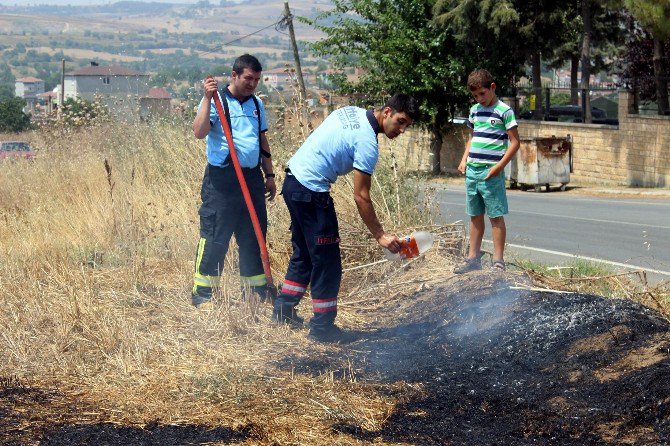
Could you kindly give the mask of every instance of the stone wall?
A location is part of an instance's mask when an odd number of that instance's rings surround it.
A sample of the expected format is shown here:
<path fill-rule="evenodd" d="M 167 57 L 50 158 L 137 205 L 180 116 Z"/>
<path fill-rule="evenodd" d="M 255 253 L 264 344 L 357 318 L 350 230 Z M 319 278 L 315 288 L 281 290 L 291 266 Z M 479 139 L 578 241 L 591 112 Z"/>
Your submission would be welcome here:
<path fill-rule="evenodd" d="M 621 91 L 619 99 L 619 127 L 611 126 L 573 123 L 551 122 L 519 121 L 519 133 L 521 138 L 552 137 L 563 137 L 570 136 L 573 146 L 573 171 L 570 181 L 606 184 L 614 184 L 649 187 L 665 187 L 670 185 L 670 116 L 644 116 L 633 114 L 633 95 L 627 91 Z M 444 141 L 441 153 L 441 167 L 443 172 L 455 172 L 463 152 L 466 129 L 462 127 L 457 129 Z"/>

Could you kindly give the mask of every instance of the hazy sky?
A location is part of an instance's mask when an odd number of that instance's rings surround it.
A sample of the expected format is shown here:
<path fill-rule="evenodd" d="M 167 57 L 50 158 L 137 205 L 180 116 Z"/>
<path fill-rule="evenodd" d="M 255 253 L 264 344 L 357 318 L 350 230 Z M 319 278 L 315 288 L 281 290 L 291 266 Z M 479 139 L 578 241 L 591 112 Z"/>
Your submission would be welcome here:
<path fill-rule="evenodd" d="M 107 0 L 0 0 L 0 6 L 33 6 L 42 4 L 51 5 L 99 5 L 116 3 L 118 0 L 111 1 Z M 171 3 L 192 4 L 197 3 L 198 0 L 142 0 L 148 3 L 156 2 L 159 3 Z M 227 0 L 233 3 L 238 3 L 245 0 Z M 219 0 L 210 0 L 211 3 L 218 4 Z M 122 0 L 125 1 L 140 1 L 138 0 Z"/>

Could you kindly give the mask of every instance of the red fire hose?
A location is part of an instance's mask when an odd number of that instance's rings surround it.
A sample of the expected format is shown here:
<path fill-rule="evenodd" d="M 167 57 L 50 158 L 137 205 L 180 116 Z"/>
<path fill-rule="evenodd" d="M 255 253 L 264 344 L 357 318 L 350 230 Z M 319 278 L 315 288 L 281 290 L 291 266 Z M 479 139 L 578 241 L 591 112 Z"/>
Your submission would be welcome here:
<path fill-rule="evenodd" d="M 218 91 L 213 96 L 214 101 L 218 116 L 221 123 L 222 129 L 226 138 L 233 166 L 240 185 L 245 202 L 250 215 L 256 237 L 259 245 L 264 272 L 267 283 L 267 287 L 273 298 L 276 293 L 270 266 L 269 256 L 266 245 L 266 241 L 261 228 L 256 211 L 251 198 L 248 187 L 241 168 L 234 144 L 231 131 L 222 106 Z"/>

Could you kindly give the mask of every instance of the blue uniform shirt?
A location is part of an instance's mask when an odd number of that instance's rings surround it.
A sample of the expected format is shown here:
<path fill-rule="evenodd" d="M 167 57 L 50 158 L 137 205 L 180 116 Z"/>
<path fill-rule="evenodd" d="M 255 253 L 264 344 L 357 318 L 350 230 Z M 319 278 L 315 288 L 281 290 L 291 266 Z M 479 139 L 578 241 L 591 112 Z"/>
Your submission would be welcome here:
<path fill-rule="evenodd" d="M 259 137 L 261 132 L 267 131 L 268 127 L 262 101 L 257 98 L 260 112 L 260 130 L 258 123 L 258 113 L 254 102 L 251 96 L 241 102 L 232 96 L 227 87 L 221 94 L 222 101 L 227 99 L 234 143 L 241 167 L 246 168 L 252 168 L 258 166 L 260 155 Z M 216 166 L 224 166 L 229 164 L 231 160 L 225 161 L 229 154 L 228 146 L 216 109 L 214 100 L 212 99 L 210 109 L 210 123 L 212 127 L 206 138 L 208 164 Z"/>
<path fill-rule="evenodd" d="M 377 136 L 379 127 L 373 113 L 357 107 L 348 106 L 339 109 L 330 114 L 307 139 L 287 163 L 291 172 L 302 185 L 315 192 L 327 192 L 338 176 L 347 174 L 355 169 L 371 176 L 377 162 L 379 154 Z"/>

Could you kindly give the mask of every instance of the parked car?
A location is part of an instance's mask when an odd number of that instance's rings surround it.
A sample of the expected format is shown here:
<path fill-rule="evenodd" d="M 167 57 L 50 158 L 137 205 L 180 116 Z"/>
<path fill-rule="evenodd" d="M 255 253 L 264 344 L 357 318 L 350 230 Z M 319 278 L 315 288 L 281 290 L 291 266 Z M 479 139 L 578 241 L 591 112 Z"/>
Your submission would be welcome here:
<path fill-rule="evenodd" d="M 19 141 L 0 141 L 0 160 L 9 159 L 34 159 L 34 154 L 31 150 L 29 145 L 27 142 Z"/>
<path fill-rule="evenodd" d="M 583 122 L 582 106 L 574 105 L 562 105 L 560 106 L 551 106 L 547 114 L 545 109 L 544 121 L 551 121 L 572 122 L 579 123 Z M 618 125 L 618 119 L 614 118 L 607 118 L 605 111 L 596 107 L 592 107 L 592 123 L 599 124 Z M 520 114 L 519 118 L 524 119 L 532 119 L 533 112 L 532 110 L 528 110 Z"/>

